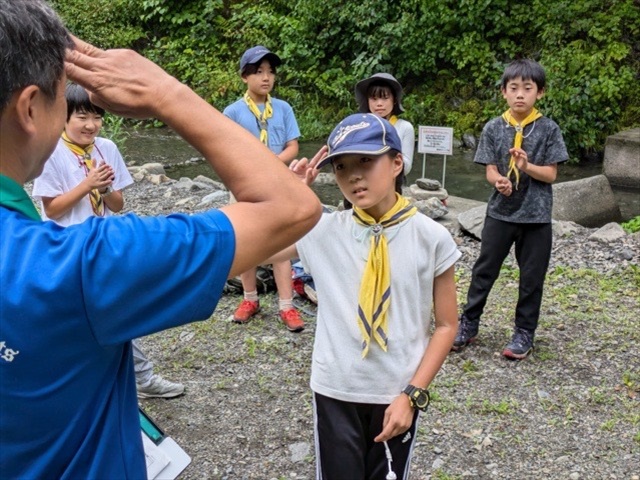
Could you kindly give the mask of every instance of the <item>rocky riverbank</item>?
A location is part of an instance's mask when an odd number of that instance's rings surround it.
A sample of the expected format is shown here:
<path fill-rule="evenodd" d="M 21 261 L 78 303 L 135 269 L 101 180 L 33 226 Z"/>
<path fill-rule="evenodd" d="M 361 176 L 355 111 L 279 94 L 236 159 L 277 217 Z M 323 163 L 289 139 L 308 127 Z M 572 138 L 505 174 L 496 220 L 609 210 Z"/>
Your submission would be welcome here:
<path fill-rule="evenodd" d="M 477 343 L 458 354 L 451 354 L 431 388 L 432 405 L 421 421 L 412 467 L 411 479 L 613 479 L 640 480 L 640 334 L 637 327 L 640 310 L 640 235 L 619 235 L 566 223 L 554 228 L 554 246 L 534 353 L 523 362 L 509 362 L 499 354 L 510 335 L 518 274 L 514 258 L 510 256 L 489 300 Z M 144 338 L 143 345 L 161 375 L 186 384 L 186 395 L 173 400 L 145 399 L 141 405 L 193 458 L 181 479 L 227 479 L 292 480 L 314 478 L 313 425 L 311 399 L 308 382 L 315 321 L 312 304 L 302 302 L 308 328 L 300 334 L 289 333 L 276 318 L 276 298 L 270 294 L 262 297 L 262 311 L 247 325 L 235 325 L 229 320 L 240 296 L 224 295 L 210 319 Z M 160 173 L 146 176 L 125 191 L 127 210 L 146 215 L 181 211 L 190 213 L 226 204 L 227 193 L 206 179 L 165 181 Z M 449 225 L 463 255 L 457 266 L 459 303 L 463 303 L 472 267 L 481 242 L 456 230 L 453 223 Z"/>

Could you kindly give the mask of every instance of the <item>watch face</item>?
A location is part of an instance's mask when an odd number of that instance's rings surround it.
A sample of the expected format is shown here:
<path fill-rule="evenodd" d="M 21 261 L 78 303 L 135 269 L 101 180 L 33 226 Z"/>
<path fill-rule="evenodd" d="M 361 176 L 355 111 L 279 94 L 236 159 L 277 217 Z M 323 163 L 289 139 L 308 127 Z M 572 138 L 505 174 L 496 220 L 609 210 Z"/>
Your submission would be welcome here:
<path fill-rule="evenodd" d="M 428 405 L 429 401 L 429 397 L 427 393 L 425 392 L 419 392 L 415 399 L 416 406 L 420 408 L 426 408 Z"/>

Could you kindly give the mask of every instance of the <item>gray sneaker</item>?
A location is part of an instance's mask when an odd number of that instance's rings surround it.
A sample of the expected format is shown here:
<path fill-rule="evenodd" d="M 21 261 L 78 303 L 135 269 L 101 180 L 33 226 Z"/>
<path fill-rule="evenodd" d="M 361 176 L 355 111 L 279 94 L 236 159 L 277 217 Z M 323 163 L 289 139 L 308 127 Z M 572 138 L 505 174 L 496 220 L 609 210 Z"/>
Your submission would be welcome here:
<path fill-rule="evenodd" d="M 508 358 L 518 360 L 525 358 L 534 348 L 534 331 L 529 330 L 519 327 L 515 327 L 511 341 L 505 346 L 502 355 Z"/>
<path fill-rule="evenodd" d="M 459 319 L 459 324 L 457 333 L 451 351 L 457 351 L 474 342 L 477 336 L 479 328 L 479 319 L 471 320 L 467 318 L 463 313 Z"/>
<path fill-rule="evenodd" d="M 149 381 L 144 384 L 137 384 L 137 394 L 138 398 L 173 398 L 182 395 L 184 392 L 184 385 L 180 383 L 176 383 L 163 379 L 159 374 L 154 374 Z"/>

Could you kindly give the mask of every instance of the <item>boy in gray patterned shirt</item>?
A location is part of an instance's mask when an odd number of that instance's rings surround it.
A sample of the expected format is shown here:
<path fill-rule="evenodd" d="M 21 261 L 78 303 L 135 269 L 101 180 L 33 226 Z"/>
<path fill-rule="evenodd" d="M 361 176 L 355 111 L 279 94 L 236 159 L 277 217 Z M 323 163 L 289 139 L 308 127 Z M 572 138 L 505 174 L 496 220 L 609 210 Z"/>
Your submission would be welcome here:
<path fill-rule="evenodd" d="M 544 282 L 550 258 L 552 239 L 551 217 L 552 211 L 552 183 L 557 177 L 557 164 L 569 159 L 559 126 L 552 120 L 543 116 L 534 108 L 535 102 L 543 97 L 545 85 L 545 71 L 537 62 L 527 59 L 513 61 L 507 66 L 502 76 L 501 91 L 509 107 L 503 115 L 489 121 L 484 127 L 474 161 L 486 167 L 486 179 L 495 188 L 489 200 L 482 235 L 481 252 L 473 268 L 471 282 L 453 348 L 455 352 L 476 340 L 480 319 L 492 286 L 499 275 L 502 264 L 513 244 L 520 271 L 519 294 L 515 314 L 515 329 L 511 340 L 502 352 L 505 357 L 513 359 L 524 359 L 534 346 L 534 333 L 537 328 Z"/>

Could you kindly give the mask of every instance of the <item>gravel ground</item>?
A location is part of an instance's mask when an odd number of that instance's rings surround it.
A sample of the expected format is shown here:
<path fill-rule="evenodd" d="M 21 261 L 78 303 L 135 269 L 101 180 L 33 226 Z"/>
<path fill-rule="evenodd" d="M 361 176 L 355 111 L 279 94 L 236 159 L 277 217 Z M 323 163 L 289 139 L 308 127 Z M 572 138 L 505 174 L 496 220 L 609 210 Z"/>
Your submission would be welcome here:
<path fill-rule="evenodd" d="M 579 227 L 573 234 L 555 239 L 534 354 L 522 362 L 511 362 L 499 355 L 510 336 L 517 289 L 517 267 L 510 256 L 489 299 L 477 343 L 459 353 L 451 354 L 431 387 L 432 403 L 426 415 L 422 416 L 411 469 L 411 479 L 640 479 L 640 336 L 637 325 L 640 309 L 640 238 L 637 233 L 606 244 L 588 238 L 596 230 Z M 212 317 L 206 320 L 144 338 L 141 344 L 163 377 L 186 384 L 186 394 L 178 399 L 144 399 L 140 405 L 193 459 L 180 479 L 313 479 L 315 473 L 311 395 L 308 385 L 315 321 L 313 305 L 303 301 L 307 328 L 300 334 L 289 333 L 276 319 L 277 299 L 271 294 L 262 297 L 262 311 L 247 325 L 235 325 L 229 320 L 241 296 L 224 295 Z M 143 180 L 126 191 L 128 209 L 146 214 L 202 210 L 201 200 L 208 193 L 192 186 L 180 189 L 174 181 L 155 186 Z M 479 241 L 456 233 L 455 238 L 464 254 L 457 266 L 459 304 L 463 304 L 471 269 L 479 250 Z"/>

